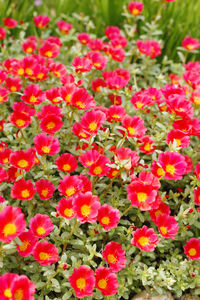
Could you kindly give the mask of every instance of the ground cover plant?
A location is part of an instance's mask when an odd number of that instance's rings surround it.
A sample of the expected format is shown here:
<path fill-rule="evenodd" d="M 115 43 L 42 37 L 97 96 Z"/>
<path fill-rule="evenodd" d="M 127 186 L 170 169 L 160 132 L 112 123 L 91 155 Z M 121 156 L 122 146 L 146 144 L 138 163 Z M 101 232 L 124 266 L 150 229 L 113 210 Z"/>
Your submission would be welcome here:
<path fill-rule="evenodd" d="M 159 32 L 160 8 L 149 24 L 143 16 L 145 2 L 128 2 L 123 15 L 124 27 L 113 26 L 106 27 L 104 36 L 96 38 L 87 16 L 77 15 L 82 31 L 77 32 L 71 23 L 59 18 L 50 18 L 46 15 L 35 15 L 31 21 L 35 29 L 35 35 L 27 34 L 29 24 L 4 17 L 0 29 L 1 48 L 0 87 L 0 265 L 0 299 L 24 300 L 39 299 L 130 299 L 137 293 L 144 289 L 160 294 L 170 291 L 179 300 L 183 293 L 200 295 L 199 261 L 200 257 L 200 166 L 199 157 L 200 121 L 199 117 L 200 93 L 200 61 L 192 61 L 199 52 L 200 42 L 195 36 L 185 36 L 176 51 L 180 61 L 175 63 L 166 56 L 160 61 L 164 43 Z M 177 2 L 170 0 L 162 1 L 162 9 Z M 139 33 L 138 25 L 143 29 Z"/>

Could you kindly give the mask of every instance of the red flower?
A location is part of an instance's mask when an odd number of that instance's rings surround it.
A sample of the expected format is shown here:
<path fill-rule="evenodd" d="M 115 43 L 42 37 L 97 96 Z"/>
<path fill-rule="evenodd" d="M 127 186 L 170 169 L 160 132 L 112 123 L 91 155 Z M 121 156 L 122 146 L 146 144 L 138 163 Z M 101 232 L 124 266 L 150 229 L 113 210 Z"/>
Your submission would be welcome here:
<path fill-rule="evenodd" d="M 132 232 L 133 238 L 131 241 L 131 244 L 135 246 L 140 248 L 143 251 L 154 251 L 156 246 L 158 242 L 158 238 L 156 234 L 155 233 L 153 228 L 146 228 L 148 227 L 144 225 L 142 228 L 138 229 L 135 230 L 137 231 Z"/>
<path fill-rule="evenodd" d="M 171 211 L 170 212 L 170 207 L 163 202 L 161 202 L 157 208 L 149 211 L 150 215 L 151 218 L 153 222 L 157 225 L 157 218 L 158 216 L 163 214 L 170 215 Z"/>
<path fill-rule="evenodd" d="M 12 150 L 7 148 L 3 149 L 0 151 L 0 164 L 8 164 L 9 162 L 9 158 L 12 152 Z"/>
<path fill-rule="evenodd" d="M 184 248 L 184 252 L 189 258 L 193 260 L 197 260 L 200 259 L 200 239 L 195 238 L 191 238 L 190 240 L 186 242 L 186 244 Z"/>
<path fill-rule="evenodd" d="M 196 189 L 194 189 L 194 203 L 200 206 L 200 188 L 198 185 Z"/>
<path fill-rule="evenodd" d="M 59 116 L 60 118 L 63 117 L 62 110 L 61 108 L 55 105 L 48 104 L 50 105 L 46 105 L 41 108 L 41 112 L 38 112 L 37 115 L 38 119 L 42 120 L 43 119 L 48 115 L 54 115 L 52 114 Z"/>
<path fill-rule="evenodd" d="M 107 58 L 102 54 L 101 53 L 101 52 L 96 51 L 92 51 L 87 53 L 87 58 L 89 58 L 92 62 L 93 66 L 98 70 L 102 70 L 106 68 L 107 62 Z"/>
<path fill-rule="evenodd" d="M 6 27 L 11 29 L 16 27 L 18 23 L 17 22 L 16 20 L 8 17 L 4 19 L 3 20 L 4 24 Z"/>
<path fill-rule="evenodd" d="M 78 159 L 81 163 L 82 164 L 87 168 L 89 168 L 99 159 L 100 155 L 100 153 L 98 151 L 94 150 L 87 150 L 87 151 L 81 154 Z"/>
<path fill-rule="evenodd" d="M 18 243 L 16 247 L 18 252 L 21 256 L 26 257 L 33 253 L 32 252 L 32 251 L 37 241 L 37 239 L 30 230 L 26 232 L 22 232 L 18 237 L 20 240 L 22 244 L 20 246 Z"/>
<path fill-rule="evenodd" d="M 39 238 L 43 238 L 50 234 L 51 231 L 53 230 L 54 226 L 51 221 L 51 220 L 48 215 L 42 214 L 37 214 L 32 218 L 30 219 L 30 223 L 29 225 L 30 229 L 34 235 L 35 237 Z"/>
<path fill-rule="evenodd" d="M 151 186 L 152 185 L 147 185 L 141 182 L 137 182 L 133 181 L 129 186 L 128 184 L 127 190 L 128 194 L 128 198 L 131 202 L 133 206 L 139 207 L 142 211 L 149 210 L 153 209 L 154 207 L 157 203 L 156 198 L 157 194 L 157 190 L 153 190 Z"/>
<path fill-rule="evenodd" d="M 101 266 L 96 269 L 96 288 L 100 290 L 104 296 L 107 296 L 114 295 L 117 293 L 118 285 L 119 285 L 118 283 L 116 274 L 112 272 L 109 268 L 106 268 Z"/>
<path fill-rule="evenodd" d="M 46 91 L 46 98 L 54 104 L 58 104 L 63 101 L 62 100 L 60 93 L 60 89 L 57 87 L 52 87 L 51 89 L 47 90 Z"/>
<path fill-rule="evenodd" d="M 78 136 L 79 139 L 85 138 L 83 139 L 89 140 L 90 136 L 90 134 L 84 127 L 79 121 L 79 123 L 77 122 L 75 123 L 74 124 L 72 130 L 72 131 L 74 134 L 74 135 Z"/>
<path fill-rule="evenodd" d="M 92 110 L 85 112 L 85 113 L 81 118 L 81 124 L 85 130 L 86 131 L 92 135 L 96 135 L 97 133 L 97 132 L 103 123 L 105 122 L 106 116 L 103 112 L 99 111 Z"/>
<path fill-rule="evenodd" d="M 116 157 L 115 161 L 120 164 L 121 169 L 122 168 L 126 168 L 124 169 L 129 170 L 134 167 L 137 166 L 137 161 L 138 163 L 139 158 L 138 154 L 134 151 L 133 151 L 129 148 L 120 147 L 116 152 Z"/>
<path fill-rule="evenodd" d="M 189 118 L 187 117 L 192 117 L 194 113 L 192 105 L 188 100 L 186 100 L 185 96 L 183 96 L 176 94 L 178 95 L 172 95 L 168 97 L 167 102 L 167 106 L 170 112 L 172 112 L 179 116 Z"/>
<path fill-rule="evenodd" d="M 72 176 L 68 175 L 66 175 L 61 181 L 60 179 L 60 184 L 58 185 L 58 189 L 61 195 L 64 195 L 66 197 L 70 197 L 75 195 L 80 192 L 83 187 L 83 184 L 81 178 L 77 175 Z"/>
<path fill-rule="evenodd" d="M 168 238 L 174 239 L 175 238 L 174 235 L 176 235 L 178 231 L 178 224 L 174 217 L 166 214 L 162 214 L 158 216 L 156 220 L 159 231 L 163 237 Z"/>
<path fill-rule="evenodd" d="M 44 242 L 37 242 L 33 250 L 32 254 L 34 258 L 34 259 L 38 261 L 40 265 L 44 266 L 45 265 L 49 265 L 53 263 L 56 263 L 59 259 L 58 253 L 58 249 L 52 244 L 46 241 L 42 241 Z"/>
<path fill-rule="evenodd" d="M 87 33 L 81 32 L 83 33 L 79 33 L 77 37 L 78 39 L 83 45 L 88 44 L 88 43 L 90 40 L 90 35 Z"/>
<path fill-rule="evenodd" d="M 106 87 L 106 85 L 103 79 L 99 78 L 98 78 L 94 80 L 93 80 L 91 84 L 92 90 L 99 93 L 99 91 L 100 93 L 102 89 L 100 89 Z"/>
<path fill-rule="evenodd" d="M 12 299 L 15 300 L 19 300 L 17 299 L 24 300 L 33 300 L 34 298 L 33 294 L 35 293 L 35 284 L 31 281 L 24 275 L 20 275 L 22 276 L 17 276 L 14 280 L 11 286 L 11 291 Z"/>
<path fill-rule="evenodd" d="M 60 20 L 58 21 L 57 21 L 56 25 L 58 26 L 60 31 L 65 34 L 68 34 L 70 29 L 72 29 L 72 24 L 69 24 L 64 21 L 65 20 Z"/>
<path fill-rule="evenodd" d="M 72 96 L 77 90 L 78 89 L 75 84 L 65 84 L 65 86 L 62 86 L 60 90 L 60 93 L 61 97 L 66 104 L 67 105 L 71 105 L 72 97 Z M 93 96 L 89 97 L 89 94 L 87 94 L 89 102 L 90 102 L 90 101 L 92 97 Z M 77 101 L 78 101 L 77 97 L 76 100 Z M 82 91 L 81 94 L 83 95 Z M 82 100 L 84 101 L 83 98 Z M 87 103 L 86 101 L 86 103 L 85 106 Z"/>
<path fill-rule="evenodd" d="M 56 209 L 59 215 L 67 219 L 72 219 L 75 215 L 75 214 L 72 201 L 73 200 L 72 197 L 67 199 L 64 196 L 58 203 L 58 207 L 57 205 Z"/>
<path fill-rule="evenodd" d="M 17 236 L 25 230 L 26 224 L 24 217 L 24 215 L 19 207 L 5 206 L 0 212 L 0 241 L 1 241 L 5 243 L 9 243 Z"/>
<path fill-rule="evenodd" d="M 36 28 L 37 27 L 41 29 L 42 28 L 46 28 L 48 23 L 50 22 L 50 18 L 47 16 L 43 15 L 39 15 L 33 18 Z"/>
<path fill-rule="evenodd" d="M 3 40 L 6 36 L 6 32 L 4 28 L 2 27 L 0 27 L 0 40 Z"/>
<path fill-rule="evenodd" d="M 1 183 L 8 180 L 8 174 L 7 174 L 6 170 L 1 167 L 0 168 L 0 183 Z"/>
<path fill-rule="evenodd" d="M 200 163 L 197 163 L 197 164 L 194 170 L 194 174 L 200 182 Z"/>
<path fill-rule="evenodd" d="M 69 103 L 81 110 L 87 110 L 96 106 L 96 103 L 92 96 L 88 93 L 86 89 L 83 88 L 75 90 L 71 97 L 71 102 Z"/>
<path fill-rule="evenodd" d="M 140 15 L 144 7 L 144 4 L 140 2 L 132 1 L 134 2 L 130 2 L 128 5 L 128 8 L 131 14 L 133 14 L 135 16 Z"/>
<path fill-rule="evenodd" d="M 190 137 L 186 134 L 183 132 L 179 130 L 174 129 L 169 132 L 168 132 L 166 141 L 169 145 L 171 142 L 173 145 L 175 141 L 176 143 L 176 147 L 185 148 L 189 146 L 190 144 Z"/>
<path fill-rule="evenodd" d="M 120 213 L 118 209 L 116 209 L 109 205 L 105 204 L 99 208 L 99 209 L 97 218 L 99 222 L 103 227 L 105 230 L 109 230 L 117 227 L 117 224 L 120 219 Z"/>
<path fill-rule="evenodd" d="M 39 195 L 42 200 L 46 200 L 51 199 L 52 196 L 54 192 L 55 188 L 53 184 L 53 182 L 52 184 L 49 180 L 41 179 L 36 182 L 35 183 L 36 191 Z"/>
<path fill-rule="evenodd" d="M 36 41 L 28 39 L 22 44 L 22 50 L 26 53 L 33 53 L 35 51 L 37 46 Z"/>
<path fill-rule="evenodd" d="M 105 30 L 105 35 L 110 39 L 112 39 L 113 36 L 117 36 L 120 35 L 120 28 L 116 26 L 107 26 Z"/>
<path fill-rule="evenodd" d="M 55 165 L 56 163 L 58 169 L 65 172 L 70 173 L 76 170 L 78 167 L 76 159 L 72 154 L 68 153 L 64 153 L 60 156 L 58 156 L 55 162 Z"/>
<path fill-rule="evenodd" d="M 11 189 L 11 197 L 15 199 L 26 200 L 31 200 L 33 197 L 35 193 L 35 189 L 31 180 L 27 180 L 26 182 L 23 178 L 15 182 L 14 183 Z"/>
<path fill-rule="evenodd" d="M 39 53 L 42 57 L 51 58 L 55 58 L 59 55 L 60 49 L 60 48 L 57 44 L 47 41 L 45 41 L 42 46 L 42 47 L 39 48 Z"/>
<path fill-rule="evenodd" d="M 147 155 L 153 153 L 155 151 L 156 147 L 152 145 L 155 141 L 156 140 L 152 140 L 148 134 L 147 136 L 145 136 L 140 139 L 140 143 L 143 143 L 141 144 L 143 145 L 139 146 L 139 150 L 143 153 L 145 153 Z"/>
<path fill-rule="evenodd" d="M 108 111 L 107 120 L 110 122 L 117 122 L 122 120 L 126 113 L 125 109 L 122 106 L 118 105 L 113 105 L 109 107 Z"/>
<path fill-rule="evenodd" d="M 30 125 L 32 122 L 31 118 L 27 114 L 16 111 L 12 113 L 11 114 L 9 117 L 9 121 L 14 125 L 20 129 L 20 128 L 24 128 Z"/>
<path fill-rule="evenodd" d="M 32 84 L 34 85 L 29 85 L 28 87 L 24 89 L 24 94 L 25 95 L 21 96 L 21 100 L 28 104 L 34 105 L 38 105 L 39 104 L 45 100 L 45 94 L 40 88 L 37 84 Z"/>
<path fill-rule="evenodd" d="M 54 136 L 47 136 L 46 134 L 42 133 L 35 136 L 34 141 L 35 147 L 38 154 L 42 155 L 46 154 L 47 155 L 53 155 L 57 154 L 60 150 L 59 148 L 60 144 L 58 139 L 53 137 Z"/>
<path fill-rule="evenodd" d="M 115 105 L 121 105 L 122 101 L 121 102 L 121 97 L 118 95 L 111 94 L 108 96 L 111 102 Z"/>
<path fill-rule="evenodd" d="M 132 116 L 127 115 L 123 117 L 122 121 L 122 125 L 127 131 L 128 136 L 131 137 L 135 137 L 139 138 L 143 137 L 147 129 L 144 125 L 144 120 L 137 116 L 130 117 Z"/>
<path fill-rule="evenodd" d="M 105 156 L 104 155 L 100 155 L 99 157 L 89 168 L 88 174 L 95 176 L 102 177 L 100 176 L 105 176 L 108 171 L 109 171 L 110 167 L 107 166 L 107 164 L 111 163 L 109 159 Z"/>
<path fill-rule="evenodd" d="M 139 52 L 145 55 L 150 57 L 152 59 L 156 57 L 161 55 L 161 47 L 159 43 L 153 40 L 145 40 L 147 41 L 138 40 L 136 43 L 136 44 L 138 48 Z"/>
<path fill-rule="evenodd" d="M 28 172 L 34 164 L 35 162 L 35 153 L 34 149 L 30 148 L 25 151 L 21 150 L 20 150 L 13 152 L 12 153 L 10 156 L 10 164 L 17 168 L 22 169 Z"/>
<path fill-rule="evenodd" d="M 40 127 L 43 132 L 53 135 L 54 134 L 62 128 L 63 124 L 61 117 L 55 114 L 49 114 L 45 116 L 47 117 L 42 118 L 41 122 L 40 123 Z"/>
<path fill-rule="evenodd" d="M 89 58 L 83 57 L 84 58 L 78 57 L 74 57 L 72 64 L 75 68 L 76 73 L 77 72 L 81 72 L 81 73 L 90 71 L 91 70 L 93 65 L 92 64 L 91 60 L 87 59 Z"/>
<path fill-rule="evenodd" d="M 0 86 L 0 104 L 4 102 L 8 101 L 8 97 L 9 93 L 8 89 L 5 88 Z"/>
<path fill-rule="evenodd" d="M 5 273 L 4 275 L 0 276 L 0 295 L 2 300 L 7 300 L 11 299 L 12 295 L 11 291 L 11 287 L 14 280 L 15 279 L 18 277 L 18 274 L 12 273 Z"/>
<path fill-rule="evenodd" d="M 66 66 L 64 64 L 60 63 L 58 63 L 52 62 L 51 64 L 50 62 L 49 69 L 50 67 L 50 71 L 55 77 L 59 78 L 63 78 L 62 77 L 66 76 L 67 70 L 66 71 Z"/>
<path fill-rule="evenodd" d="M 186 36 L 182 42 L 182 46 L 189 51 L 195 50 L 196 49 L 200 47 L 200 43 L 198 39 L 190 37 L 191 36 L 187 36 L 187 38 Z"/>
<path fill-rule="evenodd" d="M 108 263 L 111 270 L 112 271 L 117 272 L 124 268 L 125 268 L 126 259 L 125 254 L 125 250 L 123 250 L 121 244 L 117 243 L 118 242 L 110 241 L 105 247 L 105 248 L 102 253 L 103 257 L 107 263 Z"/>
<path fill-rule="evenodd" d="M 33 282 L 31 281 L 24 275 L 19 276 L 19 275 L 12 273 L 5 273 L 4 275 L 0 276 L 0 291 L 1 299 L 4 300 L 12 299 L 13 300 L 33 300 L 34 298 L 33 294 L 35 293 L 35 286 Z"/>
<path fill-rule="evenodd" d="M 92 296 L 94 287 L 95 285 L 95 281 L 94 272 L 87 266 L 83 265 L 77 268 L 74 268 L 72 275 L 68 278 L 70 284 L 73 289 L 74 289 L 76 297 L 78 298 L 82 298 L 86 296 Z"/>
<path fill-rule="evenodd" d="M 84 223 L 86 222 L 90 223 L 94 223 L 97 221 L 96 220 L 100 206 L 99 198 L 97 196 L 93 196 L 91 192 L 88 192 L 84 193 L 79 193 L 73 202 L 73 208 L 75 212 L 76 216 L 80 223 Z"/>
<path fill-rule="evenodd" d="M 187 165 L 185 161 L 185 159 L 183 155 L 176 152 L 175 152 L 166 151 L 160 154 L 159 153 L 158 161 L 156 162 L 154 161 L 152 165 L 151 170 L 154 175 L 158 177 L 162 177 L 166 179 L 173 180 L 178 180 L 182 179 L 182 175 L 185 174 L 185 170 Z"/>
<path fill-rule="evenodd" d="M 15 92 L 19 91 L 22 87 L 21 83 L 21 79 L 20 78 L 16 78 L 8 77 L 5 82 L 6 89 L 7 87 L 10 92 Z"/>

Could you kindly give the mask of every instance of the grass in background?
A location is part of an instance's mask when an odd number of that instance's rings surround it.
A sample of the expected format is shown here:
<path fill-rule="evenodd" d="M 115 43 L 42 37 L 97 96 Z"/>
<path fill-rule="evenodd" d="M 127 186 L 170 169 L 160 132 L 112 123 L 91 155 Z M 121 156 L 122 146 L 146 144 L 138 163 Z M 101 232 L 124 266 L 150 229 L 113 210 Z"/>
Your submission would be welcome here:
<path fill-rule="evenodd" d="M 15 18 L 18 20 L 28 21 L 32 20 L 33 14 L 47 14 L 51 17 L 62 17 L 68 21 L 73 22 L 72 14 L 75 13 L 88 15 L 95 25 L 95 32 L 100 38 L 104 33 L 105 26 L 112 25 L 123 26 L 124 19 L 122 15 L 124 5 L 127 6 L 129 0 L 47 0 L 43 0 L 43 2 L 40 6 L 36 7 L 33 0 L 0 0 L 0 18 L 3 18 L 7 16 Z M 187 34 L 200 39 L 199 21 L 200 17 L 200 0 L 176 0 L 175 2 L 167 3 L 162 11 L 162 17 L 159 21 L 159 27 L 164 33 L 160 36 L 165 42 L 162 56 L 166 55 L 171 59 L 178 60 L 176 47 L 181 46 L 181 42 Z M 148 23 L 151 22 L 155 16 L 161 3 L 161 0 L 143 0 L 145 7 L 143 13 Z M 30 34 L 34 34 L 33 24 L 29 31 Z M 193 58 L 199 59 L 197 56 L 193 55 Z M 76 27 L 77 23 L 72 25 Z M 85 30 L 85 28 L 80 29 Z"/>

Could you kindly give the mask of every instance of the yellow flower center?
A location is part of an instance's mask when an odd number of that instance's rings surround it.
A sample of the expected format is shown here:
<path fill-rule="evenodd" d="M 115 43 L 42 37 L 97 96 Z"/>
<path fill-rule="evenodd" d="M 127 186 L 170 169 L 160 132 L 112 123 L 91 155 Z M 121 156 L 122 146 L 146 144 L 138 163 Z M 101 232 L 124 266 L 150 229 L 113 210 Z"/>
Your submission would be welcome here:
<path fill-rule="evenodd" d="M 190 44 L 185 47 L 189 50 L 193 50 L 194 48 L 194 46 Z"/>
<path fill-rule="evenodd" d="M 108 254 L 107 258 L 109 263 L 113 264 L 117 262 L 117 261 L 116 257 L 112 254 Z"/>
<path fill-rule="evenodd" d="M 51 150 L 50 147 L 46 146 L 43 146 L 41 150 L 45 153 L 47 154 L 50 153 Z"/>
<path fill-rule="evenodd" d="M 71 168 L 72 167 L 68 164 L 64 164 L 63 167 L 64 172 L 65 171 L 69 171 Z"/>
<path fill-rule="evenodd" d="M 25 121 L 21 119 L 17 119 L 16 122 L 15 122 L 18 127 L 23 127 L 25 125 Z"/>
<path fill-rule="evenodd" d="M 101 67 L 101 64 L 99 63 L 94 63 L 94 66 L 98 68 L 99 67 Z"/>
<path fill-rule="evenodd" d="M 140 11 L 138 9 L 134 8 L 132 11 L 132 14 L 136 16 L 140 14 Z"/>
<path fill-rule="evenodd" d="M 55 123 L 53 122 L 48 122 L 50 123 L 47 123 L 46 127 L 48 128 L 46 129 L 50 129 L 48 130 L 55 128 Z"/>
<path fill-rule="evenodd" d="M 37 102 L 37 98 L 36 97 L 32 95 L 29 100 L 31 104 L 32 103 L 36 103 Z"/>
<path fill-rule="evenodd" d="M 166 227 L 162 226 L 161 225 L 160 230 L 163 235 L 166 235 L 167 233 L 168 232 Z"/>
<path fill-rule="evenodd" d="M 102 224 L 107 225 L 110 223 L 110 218 L 108 217 L 103 217 L 101 220 Z"/>
<path fill-rule="evenodd" d="M 191 256 L 195 256 L 197 252 L 195 248 L 191 248 L 189 251 L 189 255 Z"/>
<path fill-rule="evenodd" d="M 22 159 L 22 161 L 21 159 L 18 163 L 18 165 L 20 168 L 24 168 L 28 166 L 28 164 L 27 160 Z"/>
<path fill-rule="evenodd" d="M 40 252 L 39 256 L 40 260 L 46 260 L 50 258 L 50 255 L 49 254 L 44 252 Z"/>
<path fill-rule="evenodd" d="M 143 103 L 139 102 L 136 102 L 135 104 L 138 109 L 142 108 L 143 107 Z"/>
<path fill-rule="evenodd" d="M 24 69 L 22 68 L 20 68 L 17 73 L 19 74 L 17 75 L 23 75 L 24 73 Z"/>
<path fill-rule="evenodd" d="M 104 279 L 102 279 L 98 281 L 98 284 L 99 288 L 104 289 L 107 287 L 107 281 Z"/>
<path fill-rule="evenodd" d="M 26 251 L 28 247 L 30 244 L 30 242 L 28 241 L 24 241 L 23 243 L 22 241 L 22 246 L 19 246 L 20 250 L 22 251 Z"/>
<path fill-rule="evenodd" d="M 97 123 L 93 122 L 92 121 L 89 125 L 89 129 L 92 131 L 95 131 L 97 127 Z"/>
<path fill-rule="evenodd" d="M 85 104 L 80 101 L 78 101 L 76 102 L 76 106 L 78 106 L 80 108 L 84 109 L 86 106 Z"/>
<path fill-rule="evenodd" d="M 43 79 L 44 75 L 44 73 L 39 73 L 37 76 L 38 79 Z"/>
<path fill-rule="evenodd" d="M 138 192 L 140 193 L 137 193 L 137 198 L 139 202 L 144 202 L 147 198 L 147 194 L 142 192 Z"/>
<path fill-rule="evenodd" d="M 30 47 L 26 49 L 27 54 L 28 53 L 30 53 L 34 50 Z"/>
<path fill-rule="evenodd" d="M 140 237 L 138 241 L 141 246 L 146 246 L 149 242 L 149 238 L 148 238 L 144 236 L 143 236 L 141 237 Z"/>
<path fill-rule="evenodd" d="M 150 151 L 151 149 L 151 144 L 150 143 L 146 143 L 144 147 L 145 152 L 146 151 Z"/>
<path fill-rule="evenodd" d="M 6 297 L 11 298 L 12 296 L 11 290 L 8 288 L 6 290 L 5 288 L 4 295 Z"/>
<path fill-rule="evenodd" d="M 45 51 L 45 56 L 50 57 L 48 58 L 52 57 L 53 53 L 51 51 L 47 51 L 46 53 Z"/>
<path fill-rule="evenodd" d="M 156 218 L 157 217 L 163 213 L 159 210 L 158 209 L 155 213 Z"/>
<path fill-rule="evenodd" d="M 33 75 L 33 70 L 29 68 L 26 68 L 25 71 L 29 76 Z"/>
<path fill-rule="evenodd" d="M 19 289 L 15 291 L 14 296 L 14 300 L 22 300 L 24 295 L 23 292 L 23 290 L 21 289 Z"/>
<path fill-rule="evenodd" d="M 60 102 L 60 99 L 59 98 L 55 98 L 51 101 L 54 103 L 56 103 Z"/>
<path fill-rule="evenodd" d="M 17 229 L 15 224 L 11 223 L 7 223 L 9 224 L 6 224 L 3 230 L 4 236 L 7 237 L 11 235 L 15 234 Z"/>
<path fill-rule="evenodd" d="M 28 198 L 30 195 L 29 191 L 26 189 L 21 192 L 21 196 L 24 198 Z"/>
<path fill-rule="evenodd" d="M 16 86 L 12 86 L 11 89 L 12 92 L 18 91 L 17 90 Z"/>
<path fill-rule="evenodd" d="M 177 147 L 181 146 L 181 140 L 179 139 L 175 139 L 176 141 Z"/>
<path fill-rule="evenodd" d="M 165 175 L 165 171 L 161 168 L 158 168 L 157 170 L 157 174 L 158 176 L 162 176 Z"/>
<path fill-rule="evenodd" d="M 46 197 L 48 195 L 49 191 L 48 189 L 43 189 L 41 193 L 42 196 Z"/>
<path fill-rule="evenodd" d="M 96 175 L 98 175 L 102 173 L 102 168 L 99 166 L 98 166 L 94 168 L 93 173 Z"/>
<path fill-rule="evenodd" d="M 65 101 L 68 103 L 72 102 L 71 101 L 71 94 L 69 94 L 65 97 Z"/>
<path fill-rule="evenodd" d="M 66 189 L 66 191 L 65 192 L 68 197 L 72 196 L 75 192 L 75 188 L 73 187 Z"/>
<path fill-rule="evenodd" d="M 83 205 L 81 208 L 81 213 L 82 215 L 87 217 L 90 213 L 91 209 L 92 208 L 88 205 Z"/>
<path fill-rule="evenodd" d="M 45 234 L 46 230 L 43 228 L 45 227 L 39 226 L 36 231 L 38 235 L 42 235 Z"/>
<path fill-rule="evenodd" d="M 116 119 L 120 119 L 120 116 L 116 114 L 114 114 L 113 113 L 112 118 Z"/>
<path fill-rule="evenodd" d="M 135 129 L 132 127 L 128 127 L 128 131 L 130 135 L 134 135 L 135 133 Z"/>
<path fill-rule="evenodd" d="M 174 175 L 175 171 L 175 169 L 174 165 L 168 164 L 166 167 L 166 172 L 171 173 L 169 174 Z"/>
<path fill-rule="evenodd" d="M 82 290 L 85 289 L 86 285 L 86 280 L 83 278 L 78 278 L 80 279 L 76 280 L 76 284 L 78 289 Z"/>
<path fill-rule="evenodd" d="M 64 215 L 67 217 L 71 217 L 73 213 L 73 210 L 68 208 L 67 207 L 64 211 Z"/>

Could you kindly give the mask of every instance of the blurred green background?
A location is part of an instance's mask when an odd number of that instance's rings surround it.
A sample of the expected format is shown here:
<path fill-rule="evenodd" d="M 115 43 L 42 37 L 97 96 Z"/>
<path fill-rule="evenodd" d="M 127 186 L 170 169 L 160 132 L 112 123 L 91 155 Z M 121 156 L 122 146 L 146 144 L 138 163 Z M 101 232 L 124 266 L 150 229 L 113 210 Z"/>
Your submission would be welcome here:
<path fill-rule="evenodd" d="M 111 25 L 123 26 L 124 18 L 122 15 L 123 11 L 123 6 L 127 7 L 127 4 L 131 1 L 125 0 L 42 0 L 0 0 L 0 18 L 11 17 L 15 18 L 19 21 L 31 21 L 31 25 L 28 30 L 28 34 L 34 34 L 32 18 L 34 14 L 46 14 L 53 18 L 62 18 L 71 23 L 77 28 L 77 20 L 74 25 L 73 13 L 88 15 L 95 25 L 94 33 L 99 37 L 103 36 L 105 27 Z M 176 47 L 181 46 L 181 42 L 187 34 L 200 39 L 200 0 L 177 0 L 173 2 L 166 3 L 161 13 L 162 17 L 159 21 L 159 27 L 163 32 L 159 37 L 164 40 L 163 56 L 166 55 L 171 59 L 177 60 L 177 52 Z M 154 19 L 162 0 L 140 0 L 145 6 L 143 13 L 147 22 L 150 22 Z M 139 33 L 141 28 L 140 21 L 139 23 Z M 81 28 L 84 32 L 86 28 Z M 199 59 L 196 54 L 196 59 Z M 80 30 L 80 27 L 76 29 Z"/>

